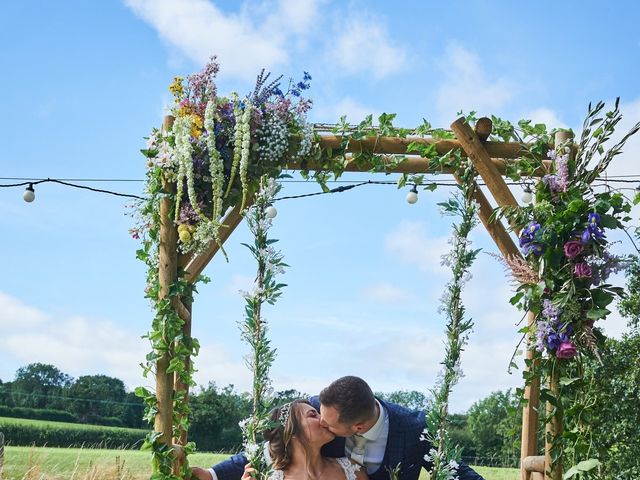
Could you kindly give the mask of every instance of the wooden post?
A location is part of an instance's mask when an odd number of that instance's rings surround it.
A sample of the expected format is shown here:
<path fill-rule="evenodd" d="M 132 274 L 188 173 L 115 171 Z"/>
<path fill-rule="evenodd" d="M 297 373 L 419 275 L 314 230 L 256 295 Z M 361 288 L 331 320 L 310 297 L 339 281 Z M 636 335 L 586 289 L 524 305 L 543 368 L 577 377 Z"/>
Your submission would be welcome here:
<path fill-rule="evenodd" d="M 160 298 L 166 298 L 169 292 L 169 288 L 177 279 L 177 245 L 178 233 L 173 221 L 174 211 L 172 201 L 168 198 L 163 198 L 160 205 L 160 215 L 161 219 L 160 232 L 159 261 L 159 270 Z M 158 441 L 171 446 L 172 438 L 173 416 L 173 402 L 174 382 L 173 373 L 167 373 L 172 352 L 170 347 L 156 362 L 156 394 L 158 411 L 155 418 L 154 427 L 155 431 L 163 433 Z M 163 130 L 170 130 L 174 117 L 166 116 L 163 123 Z M 175 192 L 175 185 L 165 181 L 163 185 L 167 191 Z"/>
<path fill-rule="evenodd" d="M 3 432 L 0 432 L 0 479 L 4 478 L 3 477 L 4 456 L 5 451 L 4 446 L 4 442 L 5 440 Z"/>
<path fill-rule="evenodd" d="M 539 378 L 534 378 L 529 385 L 525 386 L 524 396 L 527 403 L 523 408 L 521 440 L 521 480 L 532 480 L 532 476 L 529 471 L 525 468 L 525 459 L 529 457 L 536 456 L 537 451 L 537 447 L 539 411 L 540 382 Z M 532 363 L 531 367 L 524 367 L 536 369 L 536 365 L 535 353 L 532 349 L 527 348 L 526 355 L 526 359 Z M 528 311 L 528 324 L 530 328 L 535 323 L 535 314 Z M 543 469 L 537 471 L 543 471 Z"/>
<path fill-rule="evenodd" d="M 180 317 L 184 322 L 182 329 L 183 337 L 191 341 L 192 311 L 192 303 L 183 298 L 178 307 L 178 313 Z M 183 391 L 183 402 L 187 403 L 189 400 L 189 385 L 182 382 L 176 372 L 174 375 L 174 385 L 175 391 Z M 176 452 L 174 467 L 174 474 L 179 475 L 180 469 L 185 460 L 185 456 L 181 448 L 180 452 Z M 182 430 L 179 438 L 173 438 L 174 447 L 184 447 L 187 443 L 188 431 Z M 191 368 L 191 359 L 187 357 L 184 362 L 184 366 L 187 371 Z"/>
<path fill-rule="evenodd" d="M 553 415 L 552 421 L 546 423 L 545 432 L 545 464 L 546 462 L 545 476 L 546 480 L 562 480 L 563 469 L 561 459 L 552 465 L 553 454 L 559 453 L 552 451 L 552 439 L 561 436 L 563 431 L 563 412 L 560 400 L 560 386 L 559 381 L 561 372 L 560 371 L 561 366 L 559 362 L 556 362 L 549 380 L 549 389 L 552 395 L 556 400 L 556 404 L 555 408 L 549 401 L 546 405 L 547 416 Z M 555 133 L 554 144 L 556 149 L 562 144 L 570 141 L 572 137 L 572 133 L 568 131 L 559 131 Z M 573 147 L 570 151 L 574 152 Z"/>
<path fill-rule="evenodd" d="M 562 435 L 563 427 L 563 418 L 562 407 L 559 401 L 559 377 L 560 379 L 559 365 L 555 364 L 551 377 L 549 380 L 549 387 L 551 394 L 556 399 L 557 407 L 555 407 L 548 401 L 546 407 L 548 417 L 553 413 L 553 417 L 552 421 L 546 424 L 545 446 L 545 465 L 546 463 L 545 476 L 546 480 L 562 480 L 562 464 L 560 458 L 552 468 L 552 455 L 556 453 L 552 451 L 550 439 Z"/>

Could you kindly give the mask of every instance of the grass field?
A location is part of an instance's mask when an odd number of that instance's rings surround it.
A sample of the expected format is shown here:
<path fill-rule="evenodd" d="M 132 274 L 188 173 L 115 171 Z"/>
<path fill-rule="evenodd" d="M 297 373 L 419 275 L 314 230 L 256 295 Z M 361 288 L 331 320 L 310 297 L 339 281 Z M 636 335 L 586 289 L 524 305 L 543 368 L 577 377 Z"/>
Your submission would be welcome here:
<path fill-rule="evenodd" d="M 93 429 L 97 430 L 106 429 L 110 429 L 132 431 L 138 431 L 138 429 L 134 429 L 123 427 L 118 427 L 95 425 L 77 423 L 63 422 L 44 420 L 38 420 L 7 417 L 0 417 L 0 425 L 4 424 L 19 425 L 32 425 L 42 427 L 48 427 L 65 428 L 82 430 Z M 146 435 L 146 430 L 144 430 L 144 431 Z"/>
<path fill-rule="evenodd" d="M 149 478 L 150 455 L 146 452 L 125 450 L 74 449 L 22 447 L 6 447 L 2 480 L 145 480 Z M 519 473 L 518 469 L 478 467 L 475 469 L 487 480 L 519 480 Z M 197 453 L 189 457 L 191 465 L 207 467 L 227 458 L 227 454 Z M 429 477 L 423 472 L 420 480 L 425 480 Z"/>

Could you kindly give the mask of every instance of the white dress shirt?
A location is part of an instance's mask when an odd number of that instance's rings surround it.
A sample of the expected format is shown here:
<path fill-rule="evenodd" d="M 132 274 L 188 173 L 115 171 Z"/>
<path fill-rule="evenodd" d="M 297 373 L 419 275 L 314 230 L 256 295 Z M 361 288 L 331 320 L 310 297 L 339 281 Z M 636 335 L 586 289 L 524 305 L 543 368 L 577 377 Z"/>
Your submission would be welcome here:
<path fill-rule="evenodd" d="M 361 435 L 363 437 L 367 439 L 364 456 L 364 464 L 369 474 L 376 472 L 380 467 L 384 458 L 389 431 L 389 421 L 388 414 L 384 407 L 376 400 L 379 410 L 379 416 L 373 427 Z M 353 436 L 346 438 L 345 447 L 347 457 L 350 457 L 355 444 Z"/>

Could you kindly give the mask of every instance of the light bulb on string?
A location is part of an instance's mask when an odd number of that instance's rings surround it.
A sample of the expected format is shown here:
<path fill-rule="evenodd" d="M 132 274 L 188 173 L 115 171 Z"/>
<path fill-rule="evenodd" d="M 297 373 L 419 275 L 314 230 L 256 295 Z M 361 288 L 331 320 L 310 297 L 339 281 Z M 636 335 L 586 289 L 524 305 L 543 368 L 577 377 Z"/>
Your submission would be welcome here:
<path fill-rule="evenodd" d="M 274 219 L 277 215 L 278 214 L 277 210 L 274 206 L 270 205 L 265 209 L 265 214 L 266 218 L 270 219 Z"/>
<path fill-rule="evenodd" d="M 406 197 L 406 201 L 410 204 L 415 204 L 418 200 L 418 194 L 417 187 L 418 186 L 414 185 Z"/>
<path fill-rule="evenodd" d="M 529 185 L 525 185 L 523 193 L 521 199 L 524 203 L 529 204 L 533 201 L 533 195 L 531 189 Z"/>
<path fill-rule="evenodd" d="M 30 183 L 29 184 L 23 193 L 23 200 L 28 203 L 34 202 L 35 198 L 35 194 L 34 190 L 33 185 L 34 184 Z"/>

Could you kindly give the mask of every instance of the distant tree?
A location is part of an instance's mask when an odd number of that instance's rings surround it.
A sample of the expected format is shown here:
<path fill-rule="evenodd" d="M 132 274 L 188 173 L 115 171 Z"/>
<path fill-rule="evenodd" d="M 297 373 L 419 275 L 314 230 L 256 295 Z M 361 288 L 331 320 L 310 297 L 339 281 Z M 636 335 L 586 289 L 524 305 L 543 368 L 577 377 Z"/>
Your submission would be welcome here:
<path fill-rule="evenodd" d="M 56 367 L 52 365 L 39 363 L 33 363 L 24 367 L 20 367 L 16 372 L 15 379 L 12 383 L 12 395 L 16 405 L 37 408 L 56 408 L 58 400 L 55 398 L 61 396 L 72 381 L 72 377 L 62 372 Z"/>
<path fill-rule="evenodd" d="M 278 406 L 292 401 L 298 399 L 303 398 L 307 398 L 309 395 L 301 392 L 295 389 L 289 389 L 287 390 L 279 391 L 275 393 L 274 398 L 274 405 Z"/>
<path fill-rule="evenodd" d="M 387 393 L 376 392 L 376 396 L 386 401 L 400 405 L 412 410 L 418 410 L 425 411 L 429 409 L 431 404 L 431 399 L 421 392 L 413 390 L 411 391 L 406 391 L 400 390 Z"/>
<path fill-rule="evenodd" d="M 468 416 L 465 414 L 448 414 L 449 427 L 448 432 L 451 439 L 452 443 L 459 446 L 463 449 L 462 453 L 463 459 L 467 462 L 475 460 L 477 453 L 473 442 L 473 438 L 468 427 Z"/>
<path fill-rule="evenodd" d="M 627 319 L 629 328 L 633 331 L 640 332 L 640 256 L 633 256 L 626 273 L 627 284 L 626 289 L 627 296 L 619 302 L 619 310 L 621 315 Z"/>
<path fill-rule="evenodd" d="M 250 399 L 247 394 L 239 394 L 235 392 L 232 384 L 220 390 L 214 382 L 210 382 L 207 387 L 191 397 L 190 402 L 192 413 L 190 418 L 191 424 L 189 431 L 190 438 L 196 442 L 200 450 L 211 451 L 223 451 L 228 452 L 237 450 L 242 444 L 242 434 L 237 422 L 248 417 L 251 407 Z"/>
<path fill-rule="evenodd" d="M 473 440 L 473 444 L 478 455 L 494 459 L 499 463 L 506 463 L 510 459 L 519 455 L 519 435 L 521 427 L 521 410 L 517 396 L 511 390 L 494 392 L 487 397 L 474 403 L 469 410 L 467 419 L 469 430 Z"/>
<path fill-rule="evenodd" d="M 115 417 L 119 418 L 122 414 L 125 407 L 124 403 L 127 397 L 125 386 L 122 380 L 104 375 L 88 375 L 79 377 L 68 389 L 69 405 L 72 412 L 78 417 L 81 422 L 90 423 L 102 423 L 99 418 Z"/>

